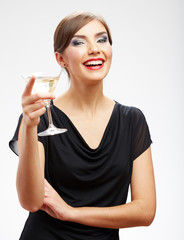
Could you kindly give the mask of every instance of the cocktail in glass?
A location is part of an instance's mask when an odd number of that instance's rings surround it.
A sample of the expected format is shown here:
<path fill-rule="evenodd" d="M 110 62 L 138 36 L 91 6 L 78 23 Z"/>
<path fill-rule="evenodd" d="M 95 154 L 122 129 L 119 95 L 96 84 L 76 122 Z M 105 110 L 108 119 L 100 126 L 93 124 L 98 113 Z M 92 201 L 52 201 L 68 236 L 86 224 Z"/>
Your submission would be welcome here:
<path fill-rule="evenodd" d="M 41 73 L 33 73 L 32 75 L 24 76 L 23 77 L 27 83 L 33 75 L 36 79 L 34 84 L 33 89 L 36 92 L 50 92 L 50 93 L 54 92 L 55 89 L 60 77 L 61 73 L 57 76 L 45 75 L 47 74 Z M 67 131 L 67 129 L 63 128 L 57 128 L 53 123 L 52 117 L 50 104 L 50 100 L 48 99 L 43 100 L 45 101 L 47 112 L 48 113 L 49 125 L 47 129 L 45 131 L 38 133 L 38 136 L 46 136 L 59 134 L 63 133 Z"/>

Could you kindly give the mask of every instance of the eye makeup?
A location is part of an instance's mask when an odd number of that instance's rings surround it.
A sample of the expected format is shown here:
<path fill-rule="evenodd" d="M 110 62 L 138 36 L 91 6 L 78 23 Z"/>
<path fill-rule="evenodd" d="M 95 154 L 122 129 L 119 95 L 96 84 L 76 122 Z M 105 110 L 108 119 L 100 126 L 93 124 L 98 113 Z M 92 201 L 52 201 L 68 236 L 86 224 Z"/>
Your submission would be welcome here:
<path fill-rule="evenodd" d="M 87 40 L 85 39 L 88 37 L 81 35 L 76 35 L 76 37 L 75 35 L 71 41 L 71 45 L 74 46 L 79 46 L 85 44 Z M 109 42 L 108 36 L 107 33 L 103 33 L 105 32 L 101 33 L 100 33 L 96 35 L 96 42 L 99 43 L 104 43 Z"/>
<path fill-rule="evenodd" d="M 97 39 L 97 42 L 101 43 L 105 43 L 109 41 L 108 36 L 106 35 L 104 35 L 100 37 Z"/>
<path fill-rule="evenodd" d="M 74 38 L 73 40 L 72 38 L 71 45 L 74 46 L 79 46 L 85 43 L 86 42 L 82 39 L 80 39 Z"/>

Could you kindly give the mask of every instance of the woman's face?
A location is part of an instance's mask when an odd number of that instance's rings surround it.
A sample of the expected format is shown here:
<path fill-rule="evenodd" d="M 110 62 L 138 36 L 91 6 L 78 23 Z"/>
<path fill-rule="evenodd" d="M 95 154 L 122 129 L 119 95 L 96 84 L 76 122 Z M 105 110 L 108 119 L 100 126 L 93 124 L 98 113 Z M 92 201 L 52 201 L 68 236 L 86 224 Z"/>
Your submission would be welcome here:
<path fill-rule="evenodd" d="M 71 80 L 93 81 L 98 81 L 104 79 L 108 72 L 110 68 L 112 56 L 112 48 L 109 42 L 107 32 L 103 24 L 97 20 L 93 20 L 87 24 L 78 31 L 74 36 L 71 41 L 69 45 L 65 50 L 63 54 L 60 55 L 61 63 L 62 65 L 64 62 L 70 75 Z"/>

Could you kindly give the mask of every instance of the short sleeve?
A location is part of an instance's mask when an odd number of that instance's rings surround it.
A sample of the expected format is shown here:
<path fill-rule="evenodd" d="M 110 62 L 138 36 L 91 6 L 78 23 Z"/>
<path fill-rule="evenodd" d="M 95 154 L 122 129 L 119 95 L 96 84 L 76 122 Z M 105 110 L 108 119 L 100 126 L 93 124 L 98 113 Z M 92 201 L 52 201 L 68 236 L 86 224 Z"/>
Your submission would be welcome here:
<path fill-rule="evenodd" d="M 132 107 L 132 147 L 131 145 L 132 153 L 132 160 L 134 160 L 139 156 L 146 150 L 148 149 L 152 142 L 148 125 L 145 117 L 141 110 L 137 109 L 139 108 Z"/>
<path fill-rule="evenodd" d="M 23 115 L 21 114 L 18 120 L 17 126 L 14 134 L 12 139 L 9 142 L 9 146 L 12 151 L 18 156 L 19 155 L 18 152 L 18 145 L 17 143 L 19 130 Z M 36 131 L 40 132 L 45 130 L 48 126 L 48 119 L 46 115 L 47 114 L 43 114 L 40 119 L 40 122 L 38 126 L 38 130 Z M 47 137 L 39 137 L 38 135 L 38 141 L 42 142 L 42 143 L 44 146 L 45 149 L 47 145 Z"/>

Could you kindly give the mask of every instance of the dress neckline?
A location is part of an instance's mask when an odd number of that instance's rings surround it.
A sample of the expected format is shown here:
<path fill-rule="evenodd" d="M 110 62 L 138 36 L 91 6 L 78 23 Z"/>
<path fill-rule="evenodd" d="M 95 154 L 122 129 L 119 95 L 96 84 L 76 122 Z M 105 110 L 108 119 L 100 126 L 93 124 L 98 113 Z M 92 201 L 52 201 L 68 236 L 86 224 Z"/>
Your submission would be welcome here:
<path fill-rule="evenodd" d="M 114 101 L 115 102 L 109 119 L 104 131 L 101 139 L 97 147 L 95 148 L 90 147 L 89 145 L 80 132 L 72 121 L 66 113 L 61 110 L 61 109 L 54 105 L 53 101 L 52 100 L 52 104 L 55 109 L 59 112 L 62 113 L 62 114 L 67 121 L 72 127 L 75 132 L 85 146 L 87 148 L 91 151 L 94 151 L 92 152 L 99 150 L 103 144 L 103 143 L 108 135 L 108 134 L 110 127 L 114 114 L 117 104 L 117 103 L 118 102 Z M 70 131 L 67 132 L 70 134 L 71 137 Z"/>

